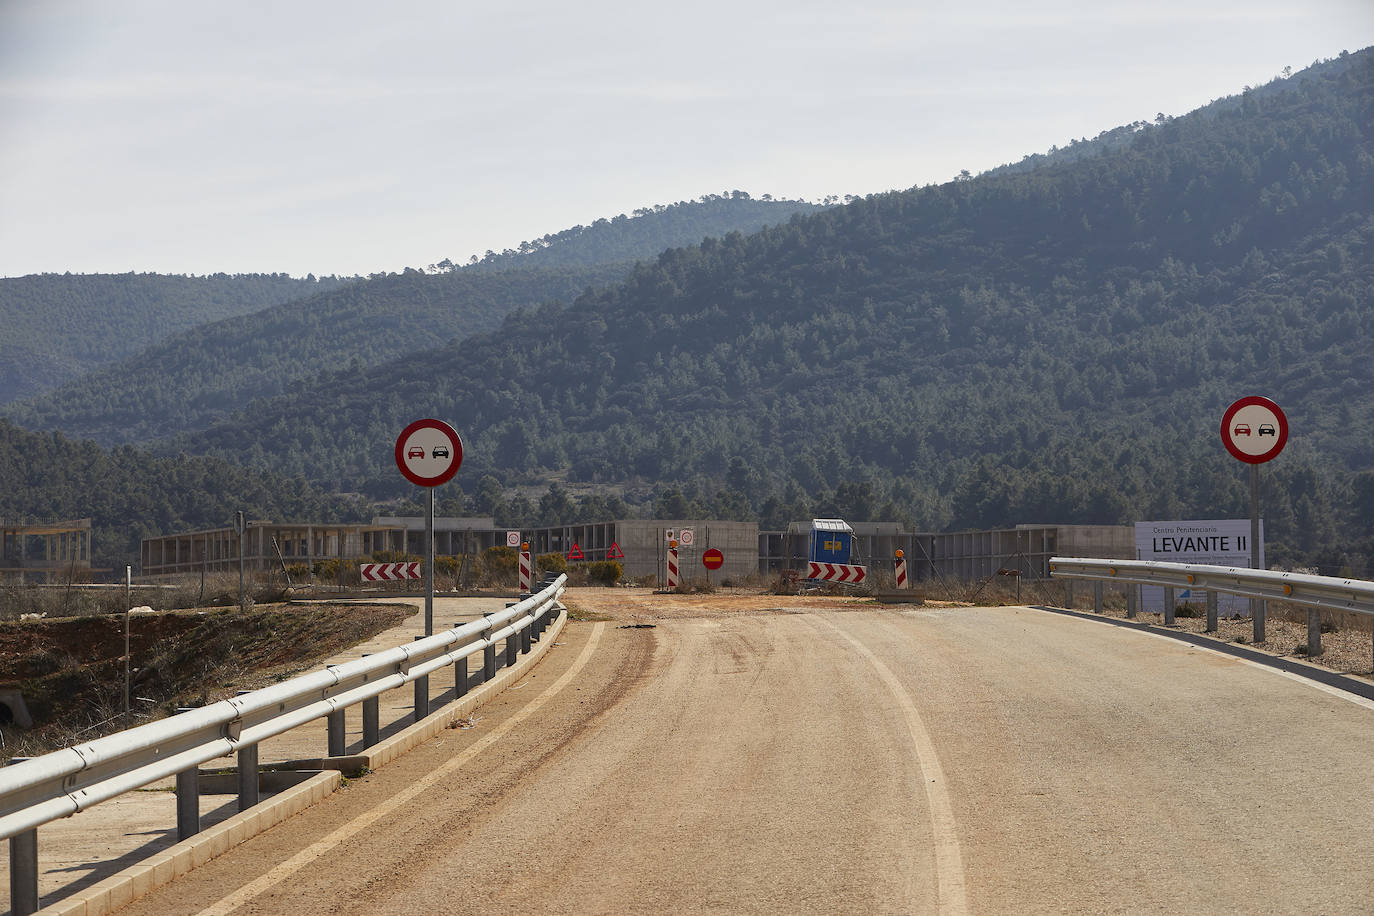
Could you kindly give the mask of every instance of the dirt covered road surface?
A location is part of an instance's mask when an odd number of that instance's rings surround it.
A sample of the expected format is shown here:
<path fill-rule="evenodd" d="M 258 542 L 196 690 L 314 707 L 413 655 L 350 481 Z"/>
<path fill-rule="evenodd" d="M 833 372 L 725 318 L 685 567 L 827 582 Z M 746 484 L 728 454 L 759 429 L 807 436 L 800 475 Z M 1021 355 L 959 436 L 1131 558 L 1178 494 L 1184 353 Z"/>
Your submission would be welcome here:
<path fill-rule="evenodd" d="M 570 590 L 575 617 L 539 667 L 466 723 L 121 912 L 136 913 L 642 913 L 675 912 L 972 913 L 1225 912 L 1364 913 L 1374 897 L 1374 819 L 1365 779 L 1374 727 L 1371 703 L 1174 640 L 1027 608 L 926 608 L 769 596 L 657 596 L 639 590 Z"/>

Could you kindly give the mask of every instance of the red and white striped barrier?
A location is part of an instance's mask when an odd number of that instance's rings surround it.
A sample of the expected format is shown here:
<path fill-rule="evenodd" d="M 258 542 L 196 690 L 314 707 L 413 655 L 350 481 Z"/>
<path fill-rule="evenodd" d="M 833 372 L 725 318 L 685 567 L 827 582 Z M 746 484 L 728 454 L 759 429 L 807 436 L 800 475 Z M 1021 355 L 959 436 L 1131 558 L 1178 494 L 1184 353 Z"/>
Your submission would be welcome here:
<path fill-rule="evenodd" d="M 866 575 L 866 567 L 851 565 L 820 563 L 809 561 L 807 579 L 852 584 L 857 584 L 863 581 Z"/>
<path fill-rule="evenodd" d="M 519 587 L 521 594 L 531 594 L 532 572 L 532 560 L 530 551 L 526 549 L 520 552 L 519 573 Z"/>
<path fill-rule="evenodd" d="M 895 558 L 895 574 L 896 588 L 901 589 L 908 588 L 907 561 L 902 557 Z"/>
<path fill-rule="evenodd" d="M 674 589 L 678 588 L 679 580 L 678 551 L 676 547 L 670 547 L 667 552 L 667 588 Z"/>
<path fill-rule="evenodd" d="M 361 577 L 363 581 L 392 581 L 424 578 L 421 570 L 422 564 L 418 562 L 377 563 L 360 564 Z"/>

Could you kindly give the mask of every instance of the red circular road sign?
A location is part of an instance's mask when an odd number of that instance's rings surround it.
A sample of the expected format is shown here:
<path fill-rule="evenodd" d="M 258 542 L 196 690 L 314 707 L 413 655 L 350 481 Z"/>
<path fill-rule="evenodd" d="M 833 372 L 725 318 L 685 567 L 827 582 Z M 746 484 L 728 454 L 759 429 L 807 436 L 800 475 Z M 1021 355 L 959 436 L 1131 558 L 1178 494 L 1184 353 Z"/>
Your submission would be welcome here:
<path fill-rule="evenodd" d="M 702 564 L 709 570 L 715 570 L 720 568 L 724 562 L 724 556 L 722 552 L 715 548 L 709 548 L 702 555 Z"/>
<path fill-rule="evenodd" d="M 1262 396 L 1247 396 L 1236 401 L 1228 407 L 1223 416 L 1220 430 L 1223 443 L 1232 456 L 1241 461 L 1252 464 L 1264 463 L 1276 457 L 1284 447 L 1288 438 L 1289 428 L 1286 416 L 1276 403 Z"/>
<path fill-rule="evenodd" d="M 463 447 L 459 435 L 448 423 L 434 419 L 420 419 L 408 425 L 397 438 L 395 446 L 395 461 L 404 477 L 418 486 L 431 487 L 443 484 L 455 476 L 463 460 Z"/>

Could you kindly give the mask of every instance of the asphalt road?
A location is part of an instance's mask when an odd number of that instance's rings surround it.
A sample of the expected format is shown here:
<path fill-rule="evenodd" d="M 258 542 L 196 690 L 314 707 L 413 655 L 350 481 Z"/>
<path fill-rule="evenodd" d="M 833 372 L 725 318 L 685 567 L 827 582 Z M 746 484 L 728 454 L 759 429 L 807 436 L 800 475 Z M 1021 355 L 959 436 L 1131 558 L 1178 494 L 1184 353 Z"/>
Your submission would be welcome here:
<path fill-rule="evenodd" d="M 445 735 L 122 911 L 128 913 L 602 913 L 673 912 L 1090 913 L 1365 913 L 1374 899 L 1374 807 L 1367 790 L 1374 708 L 1242 661 L 1159 638 L 1030 609 L 790 610 L 721 613 L 708 608 L 571 624 L 535 673 L 480 711 L 474 725 Z"/>

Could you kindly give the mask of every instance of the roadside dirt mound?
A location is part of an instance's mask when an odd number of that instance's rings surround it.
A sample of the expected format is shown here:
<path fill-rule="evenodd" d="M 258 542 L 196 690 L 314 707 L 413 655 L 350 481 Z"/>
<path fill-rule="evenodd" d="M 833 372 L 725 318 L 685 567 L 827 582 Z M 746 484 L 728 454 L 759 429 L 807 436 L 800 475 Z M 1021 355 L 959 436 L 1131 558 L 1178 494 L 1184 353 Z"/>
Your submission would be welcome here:
<path fill-rule="evenodd" d="M 177 706 L 202 705 L 240 689 L 250 689 L 283 679 L 344 648 L 362 642 L 415 612 L 415 607 L 392 604 L 262 605 L 243 615 L 235 609 L 165 612 L 131 617 L 131 690 L 135 724 L 174 712 Z M 35 726 L 29 731 L 0 722 L 0 756 L 33 755 L 120 729 L 123 724 L 123 615 L 0 623 L 0 687 L 19 688 Z"/>

